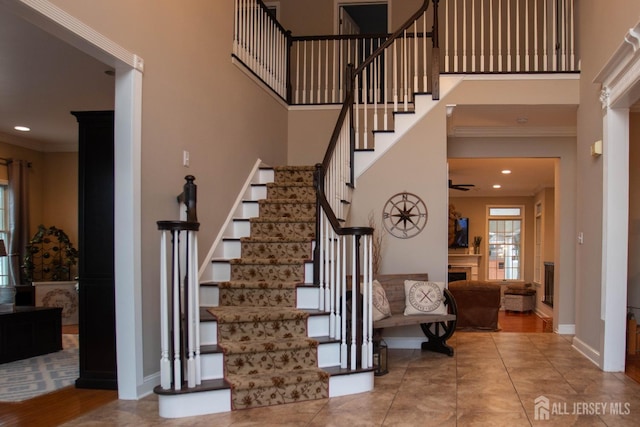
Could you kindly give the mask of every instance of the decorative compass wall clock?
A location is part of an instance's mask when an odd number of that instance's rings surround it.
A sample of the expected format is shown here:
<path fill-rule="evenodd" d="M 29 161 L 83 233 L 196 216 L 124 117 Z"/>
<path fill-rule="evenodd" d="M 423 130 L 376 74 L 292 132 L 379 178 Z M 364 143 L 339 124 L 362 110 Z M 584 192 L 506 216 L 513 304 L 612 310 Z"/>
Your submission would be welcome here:
<path fill-rule="evenodd" d="M 426 205 L 419 197 L 414 194 L 406 192 L 402 192 L 391 197 L 386 203 L 383 209 L 383 224 L 386 230 L 391 234 L 396 237 L 404 239 L 413 237 L 420 233 L 424 228 L 427 222 L 428 216 Z"/>

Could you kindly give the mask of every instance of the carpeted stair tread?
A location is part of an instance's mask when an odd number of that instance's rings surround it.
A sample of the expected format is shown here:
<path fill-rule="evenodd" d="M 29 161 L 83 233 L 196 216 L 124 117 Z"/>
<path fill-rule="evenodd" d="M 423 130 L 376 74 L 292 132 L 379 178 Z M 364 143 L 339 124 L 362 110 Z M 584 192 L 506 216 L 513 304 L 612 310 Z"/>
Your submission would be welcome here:
<path fill-rule="evenodd" d="M 268 222 L 275 223 L 311 223 L 315 224 L 315 217 L 310 216 L 300 217 L 288 217 L 266 216 L 261 216 L 257 217 L 254 217 L 249 220 L 252 223 L 270 223 Z"/>
<path fill-rule="evenodd" d="M 236 258 L 228 261 L 232 265 L 299 265 L 300 263 L 304 263 L 305 259 L 297 258 Z"/>
<path fill-rule="evenodd" d="M 232 396 L 232 409 L 240 409 L 261 407 L 319 399 L 329 398 L 329 374 L 319 369 L 305 369 L 301 370 L 269 374 L 230 376 L 227 380 L 231 384 Z"/>
<path fill-rule="evenodd" d="M 274 198 L 262 199 L 258 201 L 258 205 L 267 204 L 290 204 L 294 203 L 303 204 L 311 204 L 316 205 L 316 199 L 312 197 L 302 198 L 293 200 L 285 198 L 280 199 Z"/>
<path fill-rule="evenodd" d="M 255 374 L 249 376 L 243 375 L 228 375 L 226 379 L 231 385 L 231 389 L 237 389 L 243 386 L 250 388 L 266 387 L 282 385 L 295 384 L 312 381 L 328 381 L 329 375 L 321 369 L 317 368 L 306 368 L 304 369 L 299 369 L 286 372 Z"/>
<path fill-rule="evenodd" d="M 307 312 L 289 307 L 264 309 L 266 308 L 252 307 L 218 306 L 207 308 L 207 311 L 214 316 L 218 323 L 258 322 L 268 322 L 288 320 L 303 321 L 305 322 L 309 314 Z"/>
<path fill-rule="evenodd" d="M 238 280 L 230 281 L 220 282 L 218 286 L 222 289 L 273 289 L 296 289 L 300 284 L 300 282 L 294 281 L 256 281 Z"/>
<path fill-rule="evenodd" d="M 284 351 L 288 351 L 304 349 L 305 350 L 311 349 L 315 352 L 318 345 L 318 341 L 307 337 L 295 337 L 275 340 L 240 341 L 227 341 L 219 345 L 224 353 L 229 356 L 241 354 Z"/>

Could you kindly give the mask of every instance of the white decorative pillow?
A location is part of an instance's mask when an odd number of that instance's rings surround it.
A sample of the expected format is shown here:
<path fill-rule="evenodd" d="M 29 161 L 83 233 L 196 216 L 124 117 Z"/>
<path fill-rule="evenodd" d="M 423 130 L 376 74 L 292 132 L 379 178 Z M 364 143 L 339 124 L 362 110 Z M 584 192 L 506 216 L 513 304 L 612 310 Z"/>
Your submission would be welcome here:
<path fill-rule="evenodd" d="M 447 308 L 444 303 L 445 299 L 444 294 L 445 285 L 444 282 L 418 281 L 410 280 L 405 280 L 404 284 L 405 288 L 405 310 L 404 315 L 435 314 L 447 314 Z"/>
<path fill-rule="evenodd" d="M 386 296 L 386 292 L 378 280 L 374 280 L 372 283 L 372 315 L 373 321 L 377 321 L 391 316 L 391 312 L 389 302 Z"/>

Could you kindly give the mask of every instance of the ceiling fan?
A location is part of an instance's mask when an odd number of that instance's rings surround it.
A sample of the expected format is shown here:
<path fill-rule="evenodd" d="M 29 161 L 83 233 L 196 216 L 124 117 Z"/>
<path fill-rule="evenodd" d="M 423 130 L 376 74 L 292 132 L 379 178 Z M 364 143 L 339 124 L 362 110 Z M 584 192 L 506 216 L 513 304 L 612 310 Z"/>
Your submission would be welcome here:
<path fill-rule="evenodd" d="M 471 187 L 475 187 L 475 185 L 473 184 L 453 184 L 452 180 L 448 180 L 448 188 L 463 191 L 469 191 Z"/>

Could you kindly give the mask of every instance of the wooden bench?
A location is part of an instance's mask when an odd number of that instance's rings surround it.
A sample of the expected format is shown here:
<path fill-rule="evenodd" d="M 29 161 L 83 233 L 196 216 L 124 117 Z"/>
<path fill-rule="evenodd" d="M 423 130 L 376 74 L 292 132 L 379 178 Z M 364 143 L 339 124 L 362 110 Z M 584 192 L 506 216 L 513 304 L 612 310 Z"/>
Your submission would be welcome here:
<path fill-rule="evenodd" d="M 446 340 L 452 336 L 456 328 L 456 322 L 457 308 L 453 297 L 447 288 L 444 292 L 448 314 L 442 315 L 435 314 L 413 315 L 404 315 L 405 305 L 405 291 L 404 280 L 428 281 L 428 274 L 394 274 L 392 275 L 379 275 L 375 277 L 385 290 L 386 296 L 389 303 L 392 316 L 373 322 L 374 336 L 381 337 L 383 329 L 388 328 L 419 324 L 428 341 L 421 344 L 422 349 L 442 353 L 453 356 L 454 352 L 453 348 L 446 344 Z"/>

